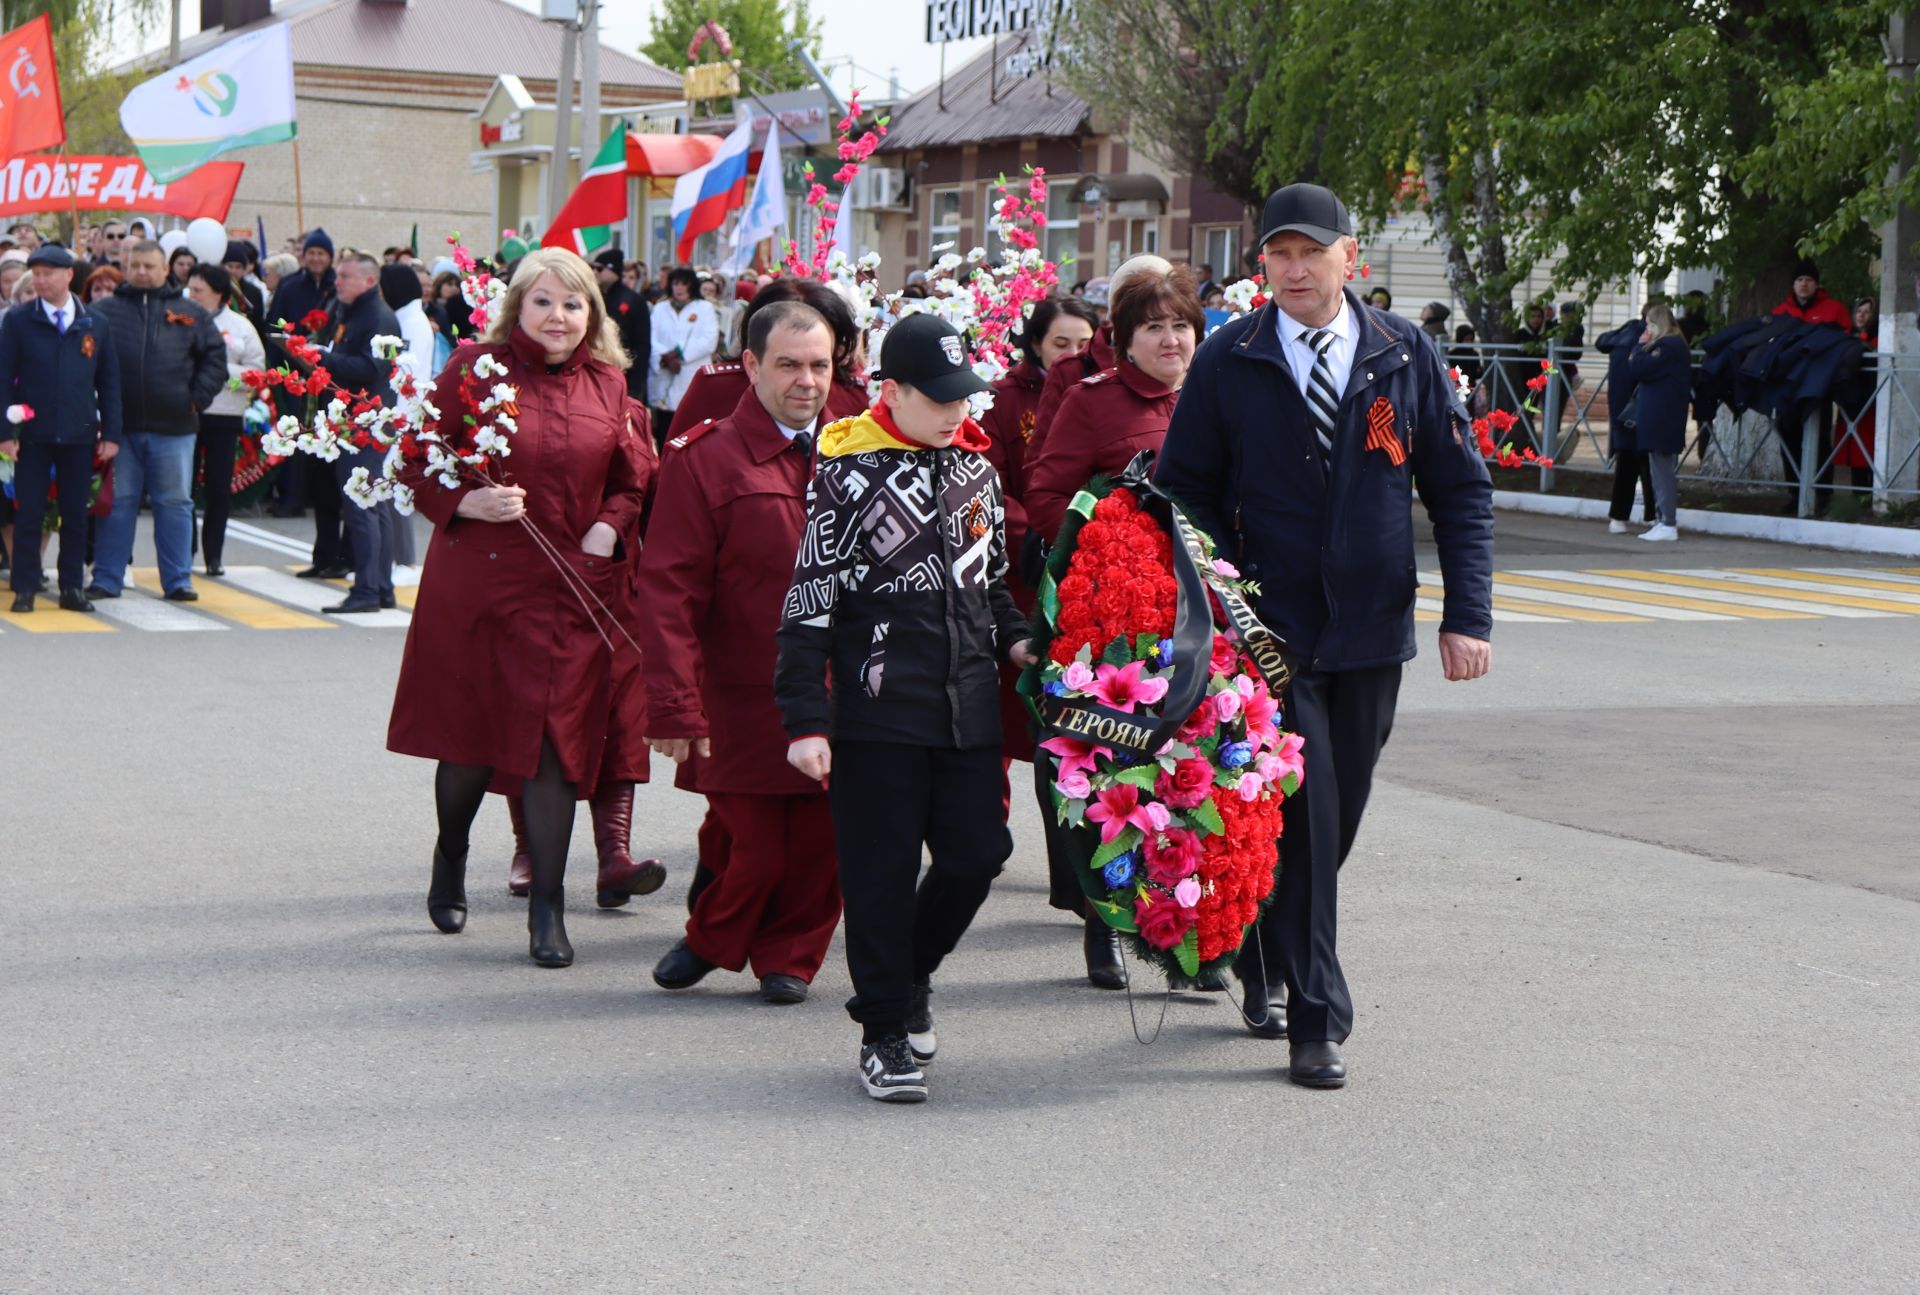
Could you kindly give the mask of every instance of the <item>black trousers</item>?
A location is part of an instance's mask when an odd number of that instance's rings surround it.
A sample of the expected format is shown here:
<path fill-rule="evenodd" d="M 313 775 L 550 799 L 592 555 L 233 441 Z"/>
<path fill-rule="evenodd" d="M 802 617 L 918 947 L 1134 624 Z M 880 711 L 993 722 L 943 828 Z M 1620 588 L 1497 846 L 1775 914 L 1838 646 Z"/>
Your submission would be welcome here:
<path fill-rule="evenodd" d="M 18 445 L 15 473 L 16 518 L 10 584 L 15 593 L 37 593 L 42 572 L 40 539 L 51 485 L 58 479 L 60 530 L 58 557 L 59 589 L 80 591 L 86 584 L 84 571 L 94 449 L 93 443 L 51 444 L 22 440 Z"/>
<path fill-rule="evenodd" d="M 1078 879 L 1069 844 L 1071 829 L 1057 822 L 1051 792 L 1055 765 L 1053 756 L 1048 751 L 1036 750 L 1033 765 L 1035 792 L 1041 815 L 1048 860 L 1049 886 L 1049 903 L 1051 907 L 1080 916 L 1086 916 L 1085 893 Z"/>
<path fill-rule="evenodd" d="M 1013 848 L 1002 813 L 999 746 L 969 750 L 835 739 L 832 750 L 831 801 L 845 917 L 847 959 L 855 992 L 846 1009 L 863 1027 L 864 1043 L 905 1032 L 914 983 L 929 978 L 966 932 Z M 931 865 L 916 889 L 923 849 L 931 854 Z"/>
<path fill-rule="evenodd" d="M 1637 483 L 1640 488 L 1644 504 L 1644 520 L 1655 521 L 1655 501 L 1649 455 L 1638 450 L 1616 449 L 1614 453 L 1614 476 L 1609 516 L 1612 520 L 1631 521 L 1633 494 Z"/>
<path fill-rule="evenodd" d="M 1375 764 L 1391 732 L 1403 667 L 1396 665 L 1355 671 L 1295 674 L 1282 702 L 1286 726 L 1304 738 L 1305 775 L 1298 792 L 1285 802 L 1280 854 L 1281 871 L 1273 901 L 1249 938 L 1236 967 L 1252 1003 L 1271 1000 L 1270 988 L 1286 984 L 1289 1036 L 1300 1041 L 1345 1040 L 1353 1025 L 1353 1004 L 1337 955 L 1337 874 L 1353 845 L 1370 792 Z"/>
<path fill-rule="evenodd" d="M 315 523 L 315 540 L 312 553 L 312 565 L 319 567 L 349 567 L 354 564 L 343 522 L 342 509 L 345 501 L 333 467 L 317 459 L 303 464 L 308 502 L 313 506 Z"/>
<path fill-rule="evenodd" d="M 198 435 L 197 451 L 200 457 L 204 507 L 200 543 L 204 563 L 209 568 L 221 565 L 226 531 L 231 509 L 233 469 L 242 420 L 235 415 L 202 415 Z"/>

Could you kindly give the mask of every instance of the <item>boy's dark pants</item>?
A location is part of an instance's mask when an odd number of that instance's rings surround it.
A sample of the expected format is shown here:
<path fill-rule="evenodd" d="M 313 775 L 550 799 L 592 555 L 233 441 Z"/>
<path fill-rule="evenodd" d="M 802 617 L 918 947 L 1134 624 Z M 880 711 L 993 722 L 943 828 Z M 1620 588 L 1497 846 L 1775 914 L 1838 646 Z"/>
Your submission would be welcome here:
<path fill-rule="evenodd" d="M 830 787 L 845 915 L 847 959 L 855 993 L 848 1003 L 849 1014 L 863 1026 L 863 1043 L 905 1032 L 914 983 L 931 975 L 964 934 L 1012 850 L 1012 839 L 1002 815 L 999 745 L 969 750 L 837 739 L 833 741 Z M 924 845 L 931 853 L 931 867 L 915 892 Z"/>

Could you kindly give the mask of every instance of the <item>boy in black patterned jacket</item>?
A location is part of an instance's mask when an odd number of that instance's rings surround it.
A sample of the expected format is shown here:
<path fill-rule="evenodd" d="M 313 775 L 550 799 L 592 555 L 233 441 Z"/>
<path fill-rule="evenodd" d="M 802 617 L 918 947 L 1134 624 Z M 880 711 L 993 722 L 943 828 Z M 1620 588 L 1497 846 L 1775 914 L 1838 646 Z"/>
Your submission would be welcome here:
<path fill-rule="evenodd" d="M 868 1095 L 884 1101 L 925 1101 L 925 1071 L 937 1048 L 929 1004 L 930 976 L 963 935 L 1012 849 L 1003 811 L 998 662 L 1028 663 L 1025 623 L 1003 581 L 1007 566 L 1002 499 L 996 471 L 983 455 L 988 441 L 968 416 L 968 396 L 985 389 L 956 330 L 930 314 L 915 314 L 896 324 L 883 340 L 881 396 L 869 412 L 822 431 L 807 526 L 780 625 L 776 694 L 791 741 L 787 758 L 801 773 L 830 781 L 853 995 L 847 1010 L 863 1027 L 860 1074 Z M 933 863 L 915 893 L 923 846 Z"/>

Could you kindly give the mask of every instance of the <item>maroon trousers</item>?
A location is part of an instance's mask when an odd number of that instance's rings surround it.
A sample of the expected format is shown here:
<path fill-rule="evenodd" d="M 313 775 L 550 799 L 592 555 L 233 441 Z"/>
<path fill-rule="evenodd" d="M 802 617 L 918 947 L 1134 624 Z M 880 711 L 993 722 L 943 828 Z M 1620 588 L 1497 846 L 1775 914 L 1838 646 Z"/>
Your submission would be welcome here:
<path fill-rule="evenodd" d="M 726 854 L 711 861 L 716 879 L 700 893 L 686 927 L 686 943 L 693 952 L 722 968 L 737 972 L 750 964 L 755 975 L 789 974 L 810 982 L 822 964 L 842 911 L 830 800 L 824 793 L 795 796 L 709 793 L 709 804 L 729 838 Z"/>

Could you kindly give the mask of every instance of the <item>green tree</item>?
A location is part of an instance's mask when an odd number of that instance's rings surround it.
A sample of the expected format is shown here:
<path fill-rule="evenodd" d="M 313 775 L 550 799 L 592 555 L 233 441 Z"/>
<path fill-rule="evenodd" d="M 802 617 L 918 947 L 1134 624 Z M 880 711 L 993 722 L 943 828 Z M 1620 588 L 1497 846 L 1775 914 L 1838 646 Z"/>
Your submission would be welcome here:
<path fill-rule="evenodd" d="M 798 89 L 812 84 L 811 76 L 790 52 L 791 41 L 799 40 L 817 57 L 820 47 L 822 24 L 811 12 L 808 0 L 660 0 L 651 15 L 651 36 L 641 51 L 661 67 L 676 71 L 687 65 L 687 50 L 700 26 L 711 18 L 727 31 L 733 45 L 733 56 L 741 62 L 743 90 L 762 93 Z M 722 56 L 710 42 L 701 48 L 701 62 L 718 61 Z"/>
<path fill-rule="evenodd" d="M 1269 0 L 1080 0 L 1072 18 L 1056 33 L 1058 56 L 1066 83 L 1102 116 L 1123 126 L 1125 133 L 1164 164 L 1203 176 L 1212 187 L 1258 210 L 1267 191 L 1261 168 L 1262 142 L 1252 126 L 1247 108 L 1255 87 L 1273 75 L 1289 20 L 1288 6 Z"/>

